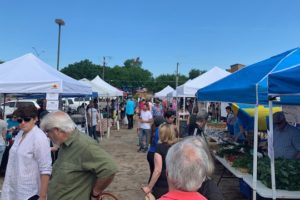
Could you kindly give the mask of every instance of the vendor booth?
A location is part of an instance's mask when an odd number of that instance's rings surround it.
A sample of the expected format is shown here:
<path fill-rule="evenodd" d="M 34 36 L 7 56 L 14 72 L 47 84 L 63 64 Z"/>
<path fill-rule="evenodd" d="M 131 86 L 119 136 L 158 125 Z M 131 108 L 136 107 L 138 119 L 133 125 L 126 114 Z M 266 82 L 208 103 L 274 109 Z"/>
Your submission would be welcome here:
<path fill-rule="evenodd" d="M 197 77 L 176 88 L 177 95 L 187 97 L 195 97 L 196 92 L 200 89 L 209 85 L 231 74 L 231 73 L 228 72 L 218 67 L 213 67 L 213 68 Z"/>
<path fill-rule="evenodd" d="M 102 88 L 105 88 L 108 93 L 109 97 L 112 97 L 123 96 L 123 91 L 120 90 L 113 86 L 109 84 L 103 80 L 97 75 L 91 82 L 98 86 Z"/>
<path fill-rule="evenodd" d="M 283 193 L 277 192 L 277 196 L 275 197 L 275 189 L 273 186 L 273 191 L 265 189 L 268 187 L 262 188 L 259 181 L 257 181 L 257 162 L 258 128 L 258 105 L 268 105 L 268 75 L 273 72 L 279 71 L 300 63 L 300 48 L 295 48 L 257 63 L 248 66 L 204 88 L 198 90 L 197 95 L 198 100 L 203 101 L 212 101 L 235 102 L 255 105 L 254 128 L 253 167 L 253 176 L 249 176 L 245 177 L 245 181 L 253 188 L 253 199 L 256 199 L 256 193 L 264 197 L 272 198 L 296 198 L 296 195 L 300 196 L 298 192 L 287 192 Z M 282 98 L 282 103 L 287 103 L 289 99 L 287 97 L 286 101 Z"/>
<path fill-rule="evenodd" d="M 167 93 L 168 95 L 169 93 L 174 91 L 174 89 L 170 86 L 169 85 L 167 86 L 163 89 L 160 91 L 156 93 L 155 93 L 154 97 L 157 98 L 162 98 L 160 99 L 167 97 Z"/>

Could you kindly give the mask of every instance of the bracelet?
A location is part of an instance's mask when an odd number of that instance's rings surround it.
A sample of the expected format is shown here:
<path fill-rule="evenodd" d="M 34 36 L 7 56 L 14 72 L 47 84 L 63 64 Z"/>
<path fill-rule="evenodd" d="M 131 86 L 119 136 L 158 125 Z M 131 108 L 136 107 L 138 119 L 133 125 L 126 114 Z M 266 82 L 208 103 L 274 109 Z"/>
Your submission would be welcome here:
<path fill-rule="evenodd" d="M 99 198 L 101 193 L 101 192 L 96 195 L 95 196 L 93 191 L 91 191 L 90 196 L 94 198 Z"/>

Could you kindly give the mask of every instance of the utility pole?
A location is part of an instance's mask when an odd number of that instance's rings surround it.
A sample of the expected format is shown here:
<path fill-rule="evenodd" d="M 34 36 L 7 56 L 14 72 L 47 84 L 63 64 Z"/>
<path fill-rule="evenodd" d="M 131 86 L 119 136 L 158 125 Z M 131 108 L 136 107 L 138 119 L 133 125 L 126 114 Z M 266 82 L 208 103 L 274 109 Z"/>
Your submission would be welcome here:
<path fill-rule="evenodd" d="M 103 63 L 102 76 L 103 81 L 104 79 L 104 75 L 106 63 L 106 58 L 107 57 L 103 56 Z"/>
<path fill-rule="evenodd" d="M 102 74 L 102 78 L 104 81 L 105 75 L 105 68 L 107 65 L 107 61 L 106 63 L 107 58 L 109 60 L 113 57 L 109 56 L 103 56 L 103 63 Z"/>

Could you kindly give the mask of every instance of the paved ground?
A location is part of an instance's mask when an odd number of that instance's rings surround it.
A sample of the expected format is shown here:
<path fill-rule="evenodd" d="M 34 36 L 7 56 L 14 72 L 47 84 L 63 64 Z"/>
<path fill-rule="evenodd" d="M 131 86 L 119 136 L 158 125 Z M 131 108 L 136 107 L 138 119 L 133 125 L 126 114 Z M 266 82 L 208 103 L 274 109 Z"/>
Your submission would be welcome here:
<path fill-rule="evenodd" d="M 111 133 L 110 138 L 104 138 L 101 142 L 101 146 L 115 158 L 119 166 L 120 171 L 119 171 L 114 180 L 107 190 L 112 192 L 122 200 L 144 200 L 144 195 L 140 188 L 144 184 L 146 184 L 149 176 L 148 164 L 146 158 L 146 153 L 138 153 L 136 143 L 137 145 L 137 138 L 136 129 L 130 130 L 125 129 L 121 129 L 118 133 L 115 129 Z M 245 200 L 239 192 L 239 186 L 238 179 L 223 179 L 219 186 L 224 195 L 225 200 Z M 217 180 L 221 173 L 222 169 L 220 164 L 216 163 L 216 171 L 214 179 Z M 0 178 L 0 187 L 2 187 L 3 178 Z"/>
<path fill-rule="evenodd" d="M 113 131 L 109 139 L 104 138 L 104 139 L 101 143 L 104 149 L 111 153 L 117 161 L 120 167 L 120 171 L 117 175 L 114 181 L 108 189 L 118 196 L 122 200 L 140 200 L 144 199 L 144 195 L 140 188 L 142 185 L 147 183 L 149 175 L 148 164 L 146 158 L 146 153 L 137 153 L 137 137 L 136 130 L 121 129 L 121 132 Z M 239 189 L 239 183 L 238 179 L 234 178 L 232 179 L 223 179 L 219 186 L 224 195 L 225 200 L 243 200 L 247 199 L 240 194 Z M 219 163 L 216 163 L 216 170 L 214 180 L 218 180 L 223 168 Z"/>

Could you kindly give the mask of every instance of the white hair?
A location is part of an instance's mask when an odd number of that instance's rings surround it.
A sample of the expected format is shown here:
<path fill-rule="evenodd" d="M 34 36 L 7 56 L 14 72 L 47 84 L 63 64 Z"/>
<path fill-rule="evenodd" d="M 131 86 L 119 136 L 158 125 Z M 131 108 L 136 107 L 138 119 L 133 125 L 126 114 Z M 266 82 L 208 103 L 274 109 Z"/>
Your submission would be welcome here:
<path fill-rule="evenodd" d="M 40 126 L 41 129 L 45 131 L 49 130 L 53 128 L 57 128 L 66 133 L 72 133 L 75 129 L 76 128 L 75 124 L 68 114 L 61 111 L 57 111 L 49 113 L 42 119 Z"/>
<path fill-rule="evenodd" d="M 214 162 L 214 160 L 211 154 L 206 140 L 201 136 L 189 136 L 191 137 L 187 137 L 183 140 L 186 142 L 190 142 L 197 146 L 198 148 L 202 148 L 206 153 L 208 157 L 207 168 L 207 177 L 210 178 L 211 178 L 214 172 L 215 167 Z"/>
<path fill-rule="evenodd" d="M 168 179 L 171 184 L 177 189 L 183 191 L 191 192 L 192 191 L 197 191 L 201 186 L 207 176 L 209 158 L 206 152 L 203 148 L 199 148 L 200 146 L 189 140 L 184 140 L 180 142 L 173 145 L 169 150 L 166 157 L 166 167 L 168 175 Z"/>

